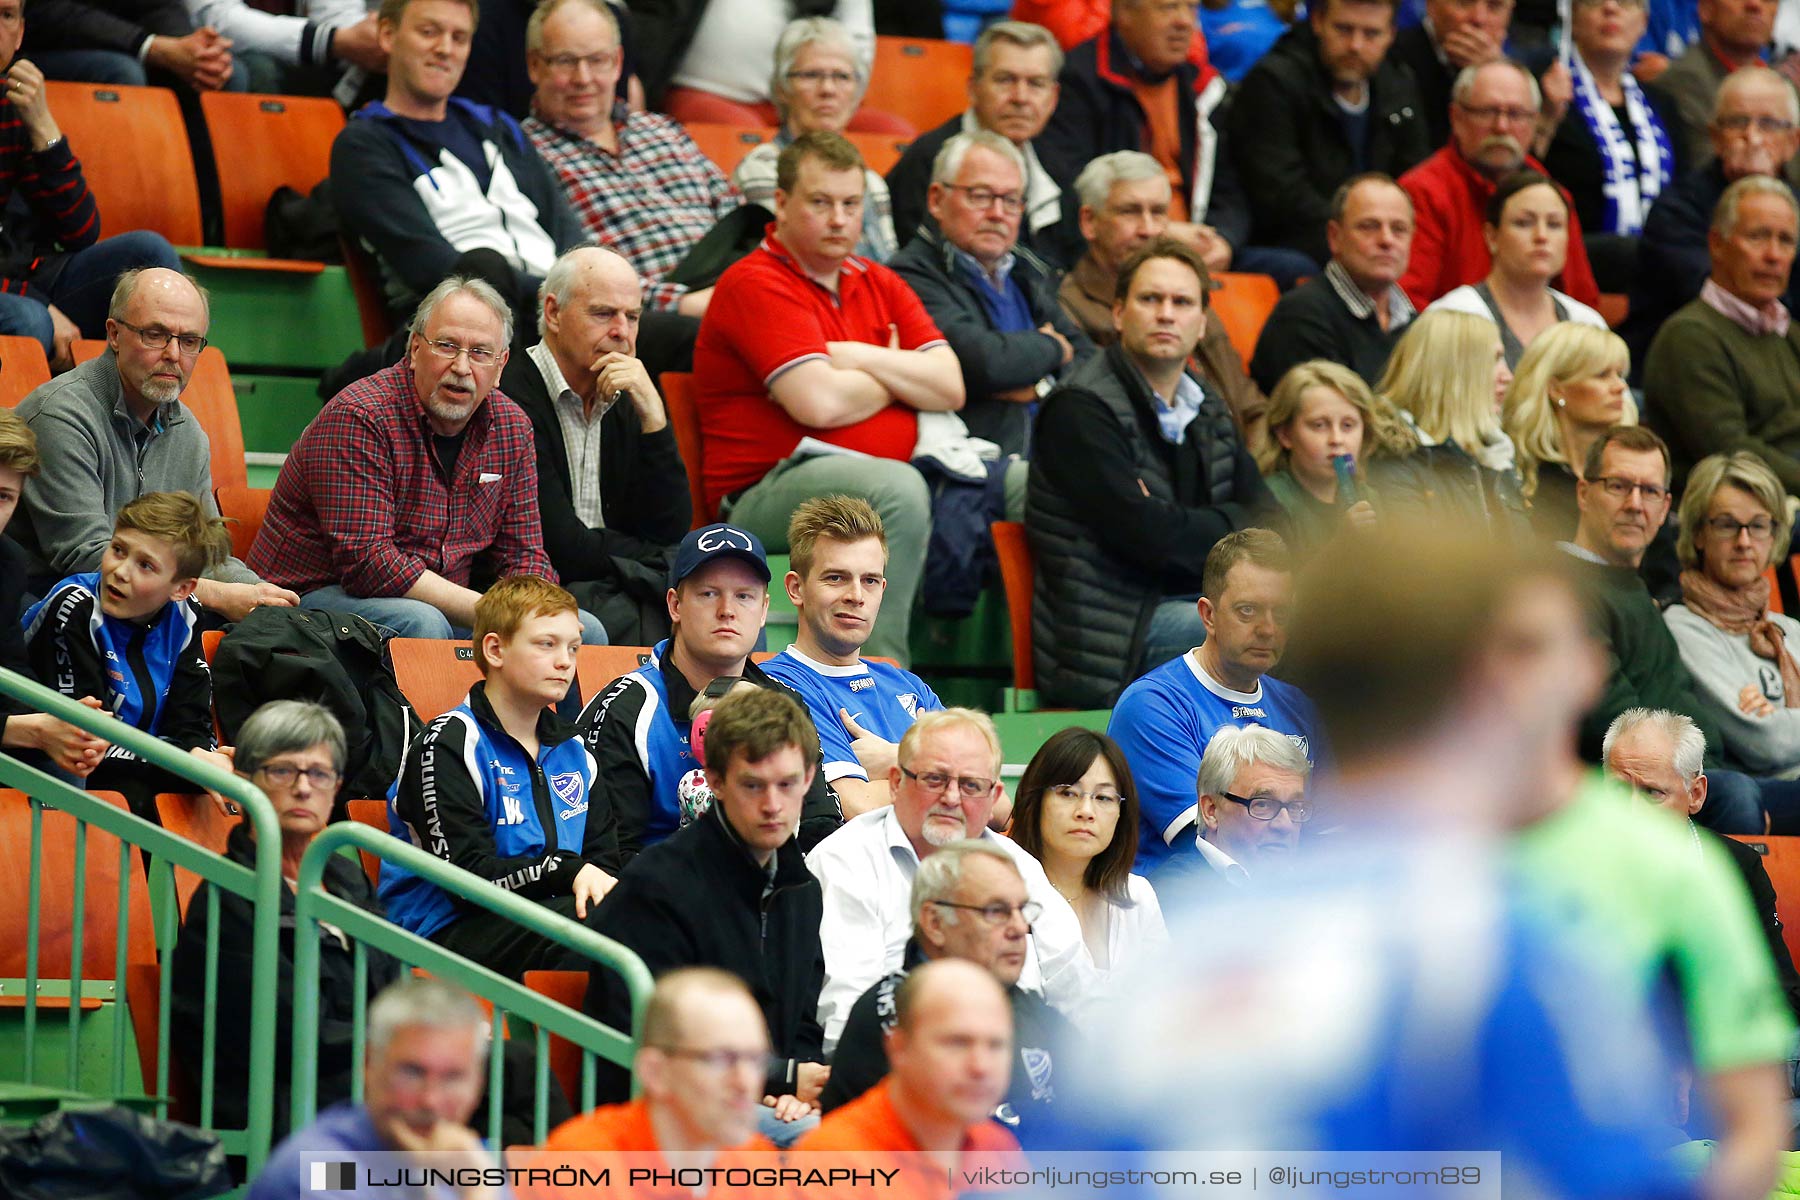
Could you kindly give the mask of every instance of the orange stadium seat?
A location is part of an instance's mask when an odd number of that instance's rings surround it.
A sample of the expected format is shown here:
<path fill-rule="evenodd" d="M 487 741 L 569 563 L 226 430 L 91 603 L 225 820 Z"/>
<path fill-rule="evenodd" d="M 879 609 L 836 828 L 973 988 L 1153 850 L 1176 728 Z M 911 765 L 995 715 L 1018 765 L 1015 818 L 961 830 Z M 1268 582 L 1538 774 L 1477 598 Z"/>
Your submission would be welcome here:
<path fill-rule="evenodd" d="M 577 649 L 577 680 L 584 701 L 590 701 L 615 680 L 635 670 L 648 660 L 649 648 L 636 646 L 595 646 L 583 645 Z"/>
<path fill-rule="evenodd" d="M 128 964 L 125 993 L 142 1073 L 145 1095 L 154 1095 L 159 1053 L 158 1032 L 161 1008 L 161 965 L 153 961 Z M 199 1090 L 178 1059 L 171 1058 L 169 1066 L 170 1119 L 197 1125 L 200 1118 Z"/>
<path fill-rule="evenodd" d="M 777 131 L 770 127 L 704 123 L 696 123 L 686 126 L 686 131 L 704 155 L 729 177 L 750 151 L 763 142 L 772 139 Z"/>
<path fill-rule="evenodd" d="M 217 487 L 215 492 L 221 515 L 228 519 L 234 555 L 246 560 L 264 521 L 272 493 L 272 489 L 250 487 L 246 485 L 231 484 Z"/>
<path fill-rule="evenodd" d="M 1209 299 L 1213 316 L 1222 323 L 1233 347 L 1246 365 L 1251 361 L 1261 331 L 1281 295 L 1274 280 L 1266 275 L 1220 272 L 1213 275 L 1214 288 Z"/>
<path fill-rule="evenodd" d="M 896 137 L 890 134 L 863 132 L 848 132 L 844 135 L 857 147 L 868 168 L 883 176 L 895 165 L 910 143 L 910 139 Z"/>
<path fill-rule="evenodd" d="M 465 641 L 396 637 L 387 642 L 398 686 L 422 720 L 428 722 L 459 705 L 475 682 L 481 680 L 481 671 L 475 659 L 473 647 Z"/>
<path fill-rule="evenodd" d="M 1622 293 L 1601 293 L 1597 309 L 1610 328 L 1616 330 L 1623 325 L 1629 314 L 1629 296 Z"/>
<path fill-rule="evenodd" d="M 242 427 L 227 361 L 217 347 L 208 346 L 197 359 L 181 400 L 194 414 L 207 434 L 210 446 L 210 466 L 215 489 L 231 486 L 246 487 L 248 482 Z M 77 363 L 85 363 L 105 352 L 108 343 L 97 339 L 77 339 L 73 344 L 73 353 Z"/>
<path fill-rule="evenodd" d="M 156 231 L 178 246 L 196 246 L 203 241 L 199 197 L 190 142 L 174 93 L 165 88 L 52 81 L 46 84 L 46 96 L 71 149 L 81 161 L 84 177 L 103 215 L 103 233 L 142 229 Z"/>
<path fill-rule="evenodd" d="M 865 107 L 885 111 L 912 123 L 919 132 L 930 131 L 965 110 L 968 104 L 967 82 L 972 69 L 973 49 L 969 44 L 938 40 L 877 36 L 870 82 L 861 102 Z"/>
<path fill-rule="evenodd" d="M 215 853 L 224 854 L 228 835 L 241 818 L 223 815 L 208 794 L 163 793 L 156 796 L 157 815 L 164 828 Z M 191 872 L 177 868 L 174 875 L 179 910 L 184 916 L 192 896 L 201 882 L 199 877 Z"/>
<path fill-rule="evenodd" d="M 530 990 L 575 1011 L 582 1010 L 589 978 L 588 972 L 579 970 L 536 970 L 526 972 L 523 977 L 524 985 Z M 580 1087 L 582 1054 L 580 1048 L 562 1036 L 549 1035 L 550 1070 L 563 1089 L 571 1105 L 579 1108 L 581 1102 Z"/>
<path fill-rule="evenodd" d="M 362 799 L 349 799 L 345 806 L 348 817 L 352 820 L 386 834 L 390 833 L 387 812 L 387 802 L 383 799 Z M 368 852 L 359 850 L 359 855 L 366 875 L 372 886 L 378 883 L 380 859 Z"/>
<path fill-rule="evenodd" d="M 1777 911 L 1783 927 L 1783 936 L 1790 954 L 1800 961 L 1800 837 L 1736 835 L 1736 840 L 1749 845 L 1763 855 L 1763 863 L 1776 893 Z"/>
<path fill-rule="evenodd" d="M 35 338 L 22 336 L 0 336 L 0 406 L 13 409 L 31 391 L 51 378 L 48 363 L 41 344 Z"/>
<path fill-rule="evenodd" d="M 997 553 L 1011 628 L 1014 689 L 1020 691 L 1035 690 L 1035 683 L 1031 627 L 1032 603 L 1035 572 L 1034 556 L 1022 522 L 993 522 L 990 527 Z"/>
<path fill-rule="evenodd" d="M 694 376 L 690 373 L 664 372 L 659 382 L 687 475 L 693 512 L 691 528 L 697 528 L 713 519 L 714 514 L 707 504 L 703 484 L 703 439 L 700 419 L 694 394 Z"/>
<path fill-rule="evenodd" d="M 340 235 L 339 242 L 347 276 L 356 301 L 366 348 L 382 344 L 395 330 L 395 324 L 388 311 L 377 265 L 373 257 L 353 238 Z"/>
<path fill-rule="evenodd" d="M 343 112 L 333 100 L 322 98 L 204 91 L 199 100 L 213 145 L 229 162 L 229 169 L 220 171 L 225 245 L 237 249 L 266 249 L 263 217 L 269 199 L 280 186 L 288 186 L 304 194 L 328 176 L 331 145 L 345 123 Z"/>

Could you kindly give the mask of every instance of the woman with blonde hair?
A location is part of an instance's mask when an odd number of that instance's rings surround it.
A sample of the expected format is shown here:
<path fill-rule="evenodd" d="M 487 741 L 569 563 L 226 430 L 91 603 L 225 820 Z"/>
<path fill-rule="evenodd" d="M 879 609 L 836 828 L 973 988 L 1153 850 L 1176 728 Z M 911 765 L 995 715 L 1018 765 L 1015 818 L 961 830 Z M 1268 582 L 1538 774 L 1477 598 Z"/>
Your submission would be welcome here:
<path fill-rule="evenodd" d="M 1787 553 L 1794 523 L 1785 489 L 1767 465 L 1753 453 L 1742 451 L 1705 457 L 1692 471 L 1680 506 L 1677 550 L 1681 563 L 1682 601 L 1664 614 L 1684 662 L 1717 722 L 1726 762 L 1754 776 L 1800 777 L 1800 671 L 1792 647 L 1800 644 L 1800 622 L 1770 609 L 1771 584 L 1764 573 Z"/>
<path fill-rule="evenodd" d="M 1418 439 L 1389 401 L 1375 395 L 1361 377 L 1345 366 L 1322 359 L 1300 363 L 1286 372 L 1275 389 L 1266 412 L 1269 436 L 1258 457 L 1271 492 L 1288 519 L 1285 535 L 1295 552 L 1303 555 L 1345 526 L 1368 527 L 1376 519 L 1367 467 L 1373 460 L 1405 458 L 1419 447 Z M 1346 478 L 1351 486 L 1347 495 L 1343 486 Z"/>
<path fill-rule="evenodd" d="M 1503 399 L 1502 426 L 1515 446 L 1524 495 L 1531 504 L 1532 523 L 1542 537 L 1572 539 L 1579 518 L 1575 486 L 1590 445 L 1608 426 L 1637 423 L 1637 410 L 1626 383 L 1630 357 L 1625 341 L 1607 329 L 1563 322 L 1542 335 L 1528 348 Z"/>
<path fill-rule="evenodd" d="M 1460 527 L 1510 536 L 1527 531 L 1526 509 L 1514 463 L 1515 452 L 1499 421 L 1500 398 L 1512 381 L 1495 324 L 1480 317 L 1440 309 L 1419 315 L 1398 341 L 1376 390 L 1407 418 L 1421 445 L 1409 456 L 1373 473 L 1376 488 L 1392 501 L 1453 519 Z"/>

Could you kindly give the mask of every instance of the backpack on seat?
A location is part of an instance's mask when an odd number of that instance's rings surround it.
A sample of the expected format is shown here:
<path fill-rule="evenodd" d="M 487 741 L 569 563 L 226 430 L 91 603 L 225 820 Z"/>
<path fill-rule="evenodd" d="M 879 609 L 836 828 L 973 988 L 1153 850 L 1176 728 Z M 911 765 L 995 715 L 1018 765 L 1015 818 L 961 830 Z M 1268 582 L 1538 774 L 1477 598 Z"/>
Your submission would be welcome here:
<path fill-rule="evenodd" d="M 351 798 L 384 798 L 399 773 L 408 744 L 422 724 L 397 684 L 382 632 L 364 618 L 350 614 L 292 608 L 259 606 L 224 636 L 213 659 L 214 702 L 225 743 L 234 745 L 243 724 L 262 703 L 279 699 L 313 700 L 327 706 L 343 725 L 348 749 L 340 801 Z"/>

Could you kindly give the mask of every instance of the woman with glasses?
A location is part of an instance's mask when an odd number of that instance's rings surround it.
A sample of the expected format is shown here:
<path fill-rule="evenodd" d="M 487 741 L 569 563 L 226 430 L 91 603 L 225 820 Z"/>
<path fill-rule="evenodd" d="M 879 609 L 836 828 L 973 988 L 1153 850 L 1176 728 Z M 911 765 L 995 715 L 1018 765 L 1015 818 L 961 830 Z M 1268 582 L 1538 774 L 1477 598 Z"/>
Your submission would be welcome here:
<path fill-rule="evenodd" d="M 1070 903 L 1080 922 L 1083 938 L 1097 968 L 1106 973 L 1117 973 L 1169 940 L 1156 894 L 1145 877 L 1131 873 L 1139 835 L 1139 804 L 1131 771 L 1121 748 L 1106 734 L 1073 726 L 1053 734 L 1033 756 L 1015 793 L 1012 839 L 1041 863 L 1052 886 Z"/>
<path fill-rule="evenodd" d="M 789 22 L 776 49 L 771 94 L 782 125 L 776 137 L 750 151 L 732 174 L 732 182 L 749 202 L 773 211 L 779 153 L 800 135 L 813 132 L 844 132 L 851 124 L 868 81 L 867 60 L 858 53 L 843 25 L 827 17 L 808 17 Z M 884 263 L 898 248 L 887 185 L 879 174 L 865 167 L 861 236 L 853 253 Z"/>
<path fill-rule="evenodd" d="M 1531 521 L 1540 536 L 1555 540 L 1572 540 L 1578 521 L 1576 483 L 1590 447 L 1604 430 L 1616 424 L 1637 424 L 1637 408 L 1626 383 L 1630 357 L 1625 341 L 1607 329 L 1567 323 L 1558 325 L 1536 340 L 1521 360 L 1502 403 L 1502 425 L 1516 448 L 1523 493 L 1531 505 Z"/>
<path fill-rule="evenodd" d="M 275 809 L 281 837 L 281 927 L 277 963 L 274 1126 L 277 1139 L 288 1130 L 295 942 L 294 895 L 300 860 L 331 817 L 345 763 L 346 747 L 344 730 L 329 709 L 312 702 L 281 700 L 262 705 L 242 726 L 234 753 L 235 771 L 261 788 Z M 248 1051 L 253 1016 L 247 1003 L 251 984 L 254 907 L 247 898 L 203 884 L 191 897 L 173 956 L 172 1044 L 176 1063 L 192 1081 L 201 1079 L 206 1003 L 204 984 L 208 935 L 218 940 L 215 1012 L 215 1124 L 222 1129 L 243 1128 L 250 1085 Z M 355 971 L 349 940 L 326 926 L 320 943 L 319 1100 L 321 1106 L 349 1097 L 353 1069 L 351 1037 Z M 330 894 L 379 916 L 383 911 L 358 861 L 335 854 L 326 865 L 322 883 Z M 399 975 L 399 965 L 386 954 L 368 948 L 365 996 L 368 1000 Z M 254 867 L 256 848 L 252 823 L 246 818 L 230 830 L 225 856 L 248 869 Z M 209 914 L 216 897 L 217 930 Z"/>
<path fill-rule="evenodd" d="M 1562 273 L 1567 260 L 1571 224 L 1569 202 L 1559 187 L 1537 171 L 1517 171 L 1503 178 L 1488 201 L 1482 231 L 1492 261 L 1488 275 L 1480 282 L 1455 288 L 1431 304 L 1427 311 L 1445 310 L 1466 313 L 1492 321 L 1500 335 L 1508 368 L 1516 370 L 1527 346 L 1561 322 L 1575 322 L 1606 329 L 1605 320 L 1596 310 L 1549 286 Z"/>
<path fill-rule="evenodd" d="M 1682 602 L 1664 613 L 1684 663 L 1717 717 L 1726 761 L 1754 776 L 1800 777 L 1800 668 L 1793 654 L 1800 643 L 1800 622 L 1770 609 L 1772 584 L 1764 573 L 1787 554 L 1793 523 L 1785 491 L 1773 472 L 1754 454 L 1743 451 L 1706 457 L 1692 471 L 1680 506 L 1677 551 L 1682 564 Z"/>

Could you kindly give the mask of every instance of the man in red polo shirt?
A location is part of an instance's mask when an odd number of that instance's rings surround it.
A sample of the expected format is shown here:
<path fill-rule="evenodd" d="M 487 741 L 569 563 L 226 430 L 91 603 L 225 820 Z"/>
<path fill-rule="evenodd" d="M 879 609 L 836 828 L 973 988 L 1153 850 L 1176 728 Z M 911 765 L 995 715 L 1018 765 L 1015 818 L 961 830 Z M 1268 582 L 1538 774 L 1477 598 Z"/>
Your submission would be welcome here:
<path fill-rule="evenodd" d="M 1541 110 L 1541 94 L 1534 78 L 1519 64 L 1503 59 L 1462 70 L 1452 90 L 1449 143 L 1398 180 L 1414 204 L 1415 222 L 1410 261 L 1400 285 L 1418 309 L 1457 287 L 1480 282 L 1488 275 L 1492 260 L 1483 234 L 1484 211 L 1499 180 L 1519 169 L 1550 173 L 1526 152 Z M 1571 202 L 1566 267 L 1554 286 L 1585 305 L 1596 306 L 1599 294 Z"/>
<path fill-rule="evenodd" d="M 704 318 L 693 355 L 705 444 L 703 475 L 707 506 L 759 536 L 771 551 L 786 551 L 786 528 L 792 512 L 808 498 L 832 493 L 861 496 L 879 511 L 889 540 L 888 588 L 882 616 L 864 652 L 907 661 L 909 619 L 925 558 L 931 524 L 929 494 L 922 476 L 909 465 L 918 436 L 917 413 L 961 409 L 965 395 L 958 361 L 917 297 L 899 277 L 880 264 L 853 255 L 863 202 L 863 163 L 856 148 L 839 134 L 811 133 L 792 141 L 778 159 L 774 222 L 758 248 L 722 274 Z"/>

